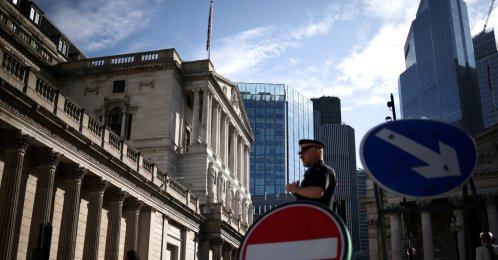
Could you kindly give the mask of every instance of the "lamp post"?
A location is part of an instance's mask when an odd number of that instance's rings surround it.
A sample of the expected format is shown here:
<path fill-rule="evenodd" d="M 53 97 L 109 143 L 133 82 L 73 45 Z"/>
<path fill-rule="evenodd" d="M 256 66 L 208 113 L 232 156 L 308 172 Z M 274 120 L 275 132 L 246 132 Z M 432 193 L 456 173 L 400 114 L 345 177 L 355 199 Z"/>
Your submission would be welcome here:
<path fill-rule="evenodd" d="M 457 223 L 456 217 L 453 215 L 451 219 L 450 228 L 450 232 L 452 232 L 454 236 L 456 251 L 457 258 L 455 259 L 459 260 L 459 256 L 458 239 L 458 232 L 461 230 L 462 226 L 463 225 L 458 222 Z"/>

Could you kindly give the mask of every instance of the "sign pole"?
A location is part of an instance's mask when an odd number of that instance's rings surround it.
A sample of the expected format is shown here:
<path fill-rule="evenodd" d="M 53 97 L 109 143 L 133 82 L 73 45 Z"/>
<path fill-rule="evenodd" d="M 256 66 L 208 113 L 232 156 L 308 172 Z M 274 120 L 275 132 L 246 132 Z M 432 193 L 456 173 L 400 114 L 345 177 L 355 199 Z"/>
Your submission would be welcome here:
<path fill-rule="evenodd" d="M 385 227 L 383 211 L 382 191 L 374 181 L 374 188 L 376 201 L 377 211 L 378 220 L 377 225 L 377 230 L 378 232 L 377 237 L 380 238 L 380 243 L 382 254 L 382 259 L 387 260 L 387 249 L 385 236 Z"/>
<path fill-rule="evenodd" d="M 480 223 L 481 229 L 483 232 L 487 232 L 489 231 L 489 227 L 487 222 L 484 217 L 483 210 L 482 206 L 481 205 L 479 197 L 476 190 L 475 184 L 472 177 L 469 180 L 469 182 L 473 196 L 475 205 L 476 205 L 478 211 L 478 215 Z"/>

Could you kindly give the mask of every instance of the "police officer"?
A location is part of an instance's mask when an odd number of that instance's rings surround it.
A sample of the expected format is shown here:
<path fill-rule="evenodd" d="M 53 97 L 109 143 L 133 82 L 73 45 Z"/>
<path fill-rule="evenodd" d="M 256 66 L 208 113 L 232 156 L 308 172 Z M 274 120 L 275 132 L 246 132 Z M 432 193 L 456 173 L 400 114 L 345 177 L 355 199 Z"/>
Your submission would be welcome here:
<path fill-rule="evenodd" d="M 304 174 L 304 178 L 300 186 L 298 182 L 286 184 L 286 191 L 292 193 L 299 200 L 309 200 L 318 202 L 323 204 L 327 207 L 331 208 L 331 200 L 335 194 L 336 182 L 336 175 L 333 169 L 323 162 L 323 151 L 324 145 L 321 141 L 314 140 L 303 139 L 299 141 L 300 150 L 299 154 L 304 166 L 309 168 Z"/>

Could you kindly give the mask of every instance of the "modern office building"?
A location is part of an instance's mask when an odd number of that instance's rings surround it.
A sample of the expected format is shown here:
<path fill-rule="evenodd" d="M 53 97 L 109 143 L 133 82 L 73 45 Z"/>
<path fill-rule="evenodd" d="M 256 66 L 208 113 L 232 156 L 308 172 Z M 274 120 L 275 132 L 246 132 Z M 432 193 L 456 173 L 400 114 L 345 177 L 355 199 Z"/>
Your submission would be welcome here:
<path fill-rule="evenodd" d="M 355 141 L 354 130 L 351 126 L 340 123 L 336 123 L 340 117 L 340 99 L 336 97 L 325 97 L 311 99 L 313 103 L 314 123 L 315 127 L 314 132 L 315 138 L 321 141 L 325 144 L 324 153 L 324 159 L 325 163 L 333 167 L 337 175 L 338 183 L 335 199 L 336 209 L 338 213 L 342 217 L 350 232 L 352 238 L 354 252 L 360 249 L 359 237 L 358 200 L 357 195 L 356 172 L 356 164 Z M 332 118 L 330 115 L 336 115 Z"/>
<path fill-rule="evenodd" d="M 450 123 L 463 128 L 471 134 L 475 134 L 482 130 L 483 126 L 480 97 L 477 80 L 474 53 L 470 31 L 466 3 L 461 0 L 421 0 L 416 17 L 411 25 L 404 48 L 406 70 L 399 77 L 400 106 L 403 119 L 418 118 L 424 118 L 438 120 Z"/>
<path fill-rule="evenodd" d="M 292 88 L 284 84 L 256 83 L 237 83 L 241 94 L 250 123 L 254 133 L 255 139 L 250 152 L 250 188 L 255 208 L 261 215 L 272 206 L 276 205 L 275 198 L 268 202 L 269 195 L 277 195 L 281 198 L 285 198 L 285 183 L 298 181 L 302 179 L 305 170 L 297 153 L 299 152 L 298 140 L 313 138 L 313 120 L 312 105 L 310 100 Z M 290 199 L 279 199 L 283 203 Z"/>
<path fill-rule="evenodd" d="M 252 222 L 252 205 L 249 190 L 249 151 L 253 136 L 236 84 L 218 74 L 210 60 L 183 61 L 175 49 L 168 49 L 95 58 L 88 58 L 44 14 L 33 1 L 23 0 L 0 1 L 0 232 L 0 259 L 122 259 L 127 250 L 136 250 L 141 259 L 234 259 L 244 236 Z"/>
<path fill-rule="evenodd" d="M 367 216 L 365 208 L 363 206 L 359 206 L 358 211 L 359 227 L 359 231 L 360 249 L 358 253 L 360 259 L 364 258 L 365 259 L 369 259 L 368 254 L 369 248 Z M 357 195 L 360 205 L 362 205 L 364 200 L 367 198 L 366 189 L 366 170 L 362 169 L 358 169 L 356 173 L 357 181 Z"/>
<path fill-rule="evenodd" d="M 475 54 L 477 74 L 478 79 L 484 124 L 484 127 L 489 127 L 494 124 L 498 123 L 498 108 L 497 104 L 498 100 L 498 55 L 496 35 L 493 28 L 489 30 L 480 32 L 480 33 L 473 37 L 474 54 Z"/>

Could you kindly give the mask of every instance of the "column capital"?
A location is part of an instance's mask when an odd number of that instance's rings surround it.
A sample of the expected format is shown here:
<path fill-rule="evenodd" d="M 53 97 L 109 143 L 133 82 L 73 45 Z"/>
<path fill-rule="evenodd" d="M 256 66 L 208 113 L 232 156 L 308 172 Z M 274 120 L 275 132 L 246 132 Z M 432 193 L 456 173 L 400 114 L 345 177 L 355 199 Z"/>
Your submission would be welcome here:
<path fill-rule="evenodd" d="M 66 180 L 70 180 L 79 181 L 81 182 L 84 176 L 87 172 L 87 169 L 83 167 L 76 163 L 70 163 L 66 164 L 62 164 L 62 167 Z"/>
<path fill-rule="evenodd" d="M 45 167 L 53 169 L 55 169 L 59 163 L 62 158 L 64 158 L 64 155 L 60 153 L 52 151 L 54 150 L 50 148 L 37 148 L 39 149 L 35 149 L 35 156 L 39 164 L 39 167 Z"/>
<path fill-rule="evenodd" d="M 105 196 L 108 200 L 110 202 L 114 202 L 123 203 L 123 202 L 127 195 L 127 192 L 121 189 L 122 188 L 112 187 L 108 187 L 105 192 Z"/>
<path fill-rule="evenodd" d="M 8 151 L 13 151 L 11 150 L 17 151 L 21 153 L 25 153 L 34 140 L 34 138 L 24 134 L 22 134 L 20 130 L 7 130 L 2 133 L 4 142 L 5 144 L 5 149 Z"/>
<path fill-rule="evenodd" d="M 129 212 L 139 212 L 143 204 L 143 202 L 134 197 L 130 197 L 126 199 L 125 198 L 123 206 L 123 210 Z"/>
<path fill-rule="evenodd" d="M 84 186 L 87 192 L 94 193 L 101 193 L 103 194 L 107 187 L 108 187 L 109 183 L 108 181 L 102 179 L 101 177 L 97 176 L 89 176 L 85 178 Z"/>

